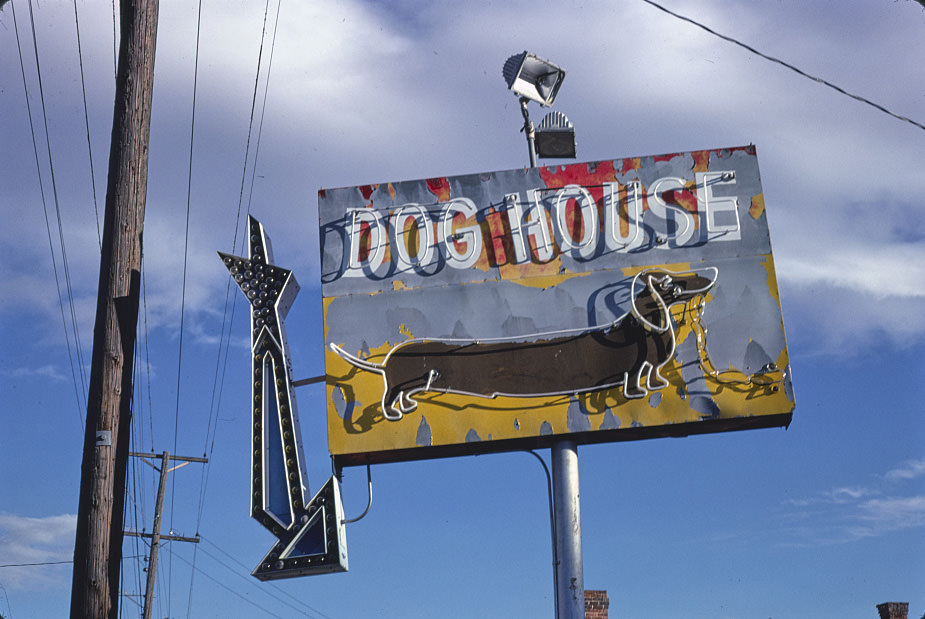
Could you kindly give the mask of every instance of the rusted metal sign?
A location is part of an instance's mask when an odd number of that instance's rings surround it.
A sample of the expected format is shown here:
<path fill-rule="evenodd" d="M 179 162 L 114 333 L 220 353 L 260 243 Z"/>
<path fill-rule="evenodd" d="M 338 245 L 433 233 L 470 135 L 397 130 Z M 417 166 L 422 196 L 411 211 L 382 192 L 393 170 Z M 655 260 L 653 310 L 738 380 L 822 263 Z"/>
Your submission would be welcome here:
<path fill-rule="evenodd" d="M 787 351 L 756 155 L 752 146 L 324 190 L 319 195 L 328 408 L 329 449 L 340 466 L 545 446 L 566 433 L 579 444 L 788 425 L 794 406 Z"/>

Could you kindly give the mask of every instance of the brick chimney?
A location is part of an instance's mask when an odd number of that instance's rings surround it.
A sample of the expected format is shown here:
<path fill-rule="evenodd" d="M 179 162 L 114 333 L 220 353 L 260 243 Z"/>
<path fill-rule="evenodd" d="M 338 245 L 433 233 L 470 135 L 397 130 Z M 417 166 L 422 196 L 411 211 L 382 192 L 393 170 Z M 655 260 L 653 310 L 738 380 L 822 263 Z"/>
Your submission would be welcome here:
<path fill-rule="evenodd" d="M 892 602 L 878 604 L 877 607 L 881 619 L 907 619 L 908 613 L 908 603 Z"/>
<path fill-rule="evenodd" d="M 609 600 L 605 590 L 585 590 L 584 595 L 585 619 L 608 619 Z"/>

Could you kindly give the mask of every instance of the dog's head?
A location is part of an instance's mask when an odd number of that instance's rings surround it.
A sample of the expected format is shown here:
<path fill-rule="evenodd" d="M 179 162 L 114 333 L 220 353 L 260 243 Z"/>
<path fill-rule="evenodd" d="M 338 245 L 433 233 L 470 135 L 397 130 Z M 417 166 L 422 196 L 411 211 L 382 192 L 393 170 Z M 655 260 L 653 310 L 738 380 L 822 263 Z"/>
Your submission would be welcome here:
<path fill-rule="evenodd" d="M 701 295 L 706 294 L 715 284 L 718 273 L 717 267 L 708 267 L 703 269 L 683 272 L 678 273 L 662 269 L 653 269 L 644 271 L 638 275 L 643 283 L 668 306 L 678 303 L 682 303 Z"/>
<path fill-rule="evenodd" d="M 675 272 L 664 269 L 648 269 L 636 274 L 633 283 L 634 291 L 641 289 L 650 293 L 638 295 L 634 292 L 631 313 L 647 329 L 661 334 L 670 328 L 670 321 L 667 308 L 679 303 L 684 303 L 701 295 L 705 295 L 716 282 L 718 270 L 715 266 L 702 269 L 682 272 Z M 653 311 L 657 313 L 657 318 L 645 316 Z"/>

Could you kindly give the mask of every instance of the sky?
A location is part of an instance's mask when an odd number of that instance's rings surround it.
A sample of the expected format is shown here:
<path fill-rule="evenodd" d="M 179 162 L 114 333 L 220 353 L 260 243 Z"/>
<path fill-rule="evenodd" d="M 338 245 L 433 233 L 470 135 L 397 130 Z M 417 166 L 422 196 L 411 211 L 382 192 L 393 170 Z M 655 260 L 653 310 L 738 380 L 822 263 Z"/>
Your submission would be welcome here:
<path fill-rule="evenodd" d="M 611 618 L 872 619 L 883 601 L 909 602 L 912 619 L 925 614 L 925 368 L 921 352 L 925 339 L 925 131 L 637 0 L 555 3 L 320 0 L 264 5 L 236 0 L 203 4 L 196 71 L 197 5 L 167 0 L 160 7 L 144 240 L 144 294 L 139 327 L 133 450 L 210 458 L 170 473 L 164 531 L 202 538 L 199 544 L 171 542 L 160 550 L 155 617 L 547 617 L 555 615 L 545 474 L 534 456 L 520 452 L 373 466 L 371 512 L 347 528 L 350 572 L 262 584 L 248 575 L 274 541 L 248 514 L 250 370 L 245 307 L 215 252 L 241 253 L 239 227 L 249 209 L 271 236 L 277 265 L 292 269 L 302 288 L 286 321 L 296 380 L 323 374 L 317 203 L 318 189 L 518 168 L 528 164 L 519 105 L 500 75 L 506 58 L 527 49 L 568 70 L 555 107 L 576 125 L 579 162 L 755 144 L 757 151 L 788 339 L 796 406 L 791 427 L 579 447 L 584 587 L 608 591 Z M 79 3 L 79 54 L 74 4 L 55 0 L 31 4 L 15 0 L 0 8 L 0 274 L 5 282 L 0 309 L 0 616 L 24 619 L 67 615 L 91 346 L 114 87 L 112 3 Z M 925 119 L 925 9 L 911 0 L 741 2 L 664 0 L 661 5 L 922 125 Z M 310 485 L 315 490 L 330 476 L 322 387 L 297 388 Z M 156 487 L 154 470 L 134 458 L 127 528 L 151 528 Z M 140 616 L 145 546 L 128 537 L 124 546 L 122 617 Z M 368 503 L 365 470 L 350 468 L 342 480 L 346 516 L 359 516 Z"/>

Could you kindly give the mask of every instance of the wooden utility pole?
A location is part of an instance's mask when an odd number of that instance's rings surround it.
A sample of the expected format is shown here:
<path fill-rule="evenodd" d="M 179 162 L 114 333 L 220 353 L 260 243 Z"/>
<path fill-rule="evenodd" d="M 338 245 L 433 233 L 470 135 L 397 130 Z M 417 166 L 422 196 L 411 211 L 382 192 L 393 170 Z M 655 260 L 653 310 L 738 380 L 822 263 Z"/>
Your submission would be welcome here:
<path fill-rule="evenodd" d="M 141 250 L 147 179 L 147 166 L 158 8 L 158 0 L 120 0 L 121 34 L 110 156 L 96 318 L 95 324 L 74 558 L 71 606 L 71 619 L 117 619 L 123 532 L 123 513 L 133 390 L 132 375 L 140 286 Z"/>
<path fill-rule="evenodd" d="M 141 533 L 134 531 L 127 531 L 124 533 L 131 536 L 151 538 L 151 542 L 143 609 L 142 619 L 150 619 L 152 612 L 159 547 L 161 540 L 198 543 L 199 539 L 181 536 L 169 535 L 161 535 L 162 514 L 166 485 L 167 474 L 192 462 L 205 463 L 209 461 L 205 458 L 171 456 L 166 450 L 160 457 L 161 465 L 159 469 L 148 460 L 157 456 L 155 454 L 130 452 L 130 456 L 139 457 L 146 463 L 158 470 L 160 474 L 158 491 L 156 501 L 152 533 Z M 183 462 L 171 468 L 169 466 L 171 460 Z"/>

